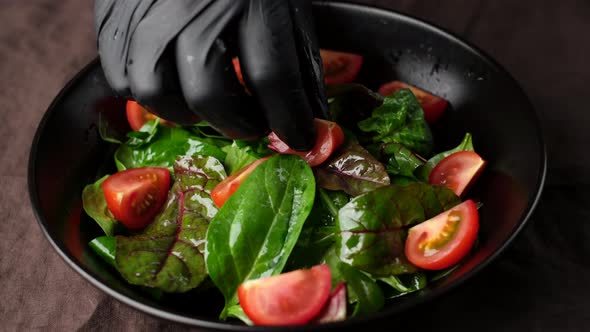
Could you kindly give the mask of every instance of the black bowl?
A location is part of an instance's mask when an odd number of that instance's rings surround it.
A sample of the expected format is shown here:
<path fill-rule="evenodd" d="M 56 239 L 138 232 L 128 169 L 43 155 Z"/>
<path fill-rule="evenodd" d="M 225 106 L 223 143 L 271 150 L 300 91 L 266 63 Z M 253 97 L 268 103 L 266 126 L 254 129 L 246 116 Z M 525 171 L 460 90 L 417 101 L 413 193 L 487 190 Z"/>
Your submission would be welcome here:
<path fill-rule="evenodd" d="M 418 20 L 387 11 L 358 5 L 322 2 L 316 4 L 314 13 L 322 47 L 360 53 L 366 56 L 360 79 L 363 83 L 374 89 L 386 81 L 397 79 L 422 87 L 448 99 L 453 106 L 440 125 L 433 129 L 438 150 L 456 145 L 467 131 L 473 133 L 476 149 L 489 163 L 476 189 L 482 201 L 480 242 L 474 253 L 453 273 L 422 291 L 392 300 L 380 313 L 320 327 L 341 329 L 399 313 L 406 309 L 439 296 L 470 278 L 501 253 L 520 231 L 531 214 L 540 195 L 546 171 L 546 155 L 537 119 L 529 101 L 515 80 L 501 67 L 482 52 L 448 33 Z M 81 207 L 81 192 L 84 187 L 112 168 L 113 145 L 101 141 L 97 128 L 100 113 L 110 115 L 123 114 L 124 101 L 114 97 L 106 82 L 98 61 L 94 61 L 78 74 L 55 99 L 40 123 L 31 150 L 28 175 L 30 196 L 39 224 L 50 242 L 72 268 L 97 287 L 130 306 L 159 317 L 204 328 L 251 331 L 263 329 L 218 321 L 217 297 L 202 294 L 198 297 L 178 296 L 163 302 L 156 302 L 122 280 L 118 273 L 102 262 L 87 246 L 88 241 L 100 234 L 93 221 L 86 216 Z M 309 325 L 300 330 L 315 328 Z"/>

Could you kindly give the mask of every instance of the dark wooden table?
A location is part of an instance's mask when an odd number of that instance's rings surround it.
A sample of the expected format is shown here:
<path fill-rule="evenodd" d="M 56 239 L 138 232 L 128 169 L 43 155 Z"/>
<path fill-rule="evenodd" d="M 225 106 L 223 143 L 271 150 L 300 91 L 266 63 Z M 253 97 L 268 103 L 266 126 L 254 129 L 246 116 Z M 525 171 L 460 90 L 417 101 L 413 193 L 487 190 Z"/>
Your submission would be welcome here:
<path fill-rule="evenodd" d="M 402 317 L 383 322 L 388 331 L 422 330 L 509 331 L 590 331 L 590 189 L 590 153 L 590 106 L 590 2 L 586 0 L 549 1 L 469 0 L 424 1 L 404 0 L 364 0 L 358 1 L 396 10 L 427 20 L 447 29 L 481 48 L 509 70 L 523 86 L 537 110 L 545 133 L 549 156 L 549 176 L 542 200 L 528 227 L 506 253 L 471 281 L 440 300 L 415 309 Z M 188 328 L 154 318 L 120 303 L 94 288 L 66 265 L 44 238 L 35 220 L 26 188 L 28 151 L 36 126 L 51 100 L 71 77 L 96 55 L 93 27 L 91 1 L 67 0 L 5 0 L 0 2 L 0 320 L 0 330 L 87 331 L 184 330 Z"/>

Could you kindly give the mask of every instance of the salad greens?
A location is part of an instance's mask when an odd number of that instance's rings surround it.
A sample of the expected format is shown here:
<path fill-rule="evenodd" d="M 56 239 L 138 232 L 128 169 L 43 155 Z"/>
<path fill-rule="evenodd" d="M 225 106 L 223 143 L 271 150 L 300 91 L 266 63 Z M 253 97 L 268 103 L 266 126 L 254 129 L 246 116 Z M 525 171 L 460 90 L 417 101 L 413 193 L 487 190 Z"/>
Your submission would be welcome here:
<path fill-rule="evenodd" d="M 212 221 L 206 239 L 207 256 L 206 257 L 207 269 L 213 281 L 225 297 L 227 308 L 238 303 L 236 292 L 239 285 L 249 279 L 254 279 L 281 273 L 291 252 L 297 241 L 302 228 L 313 205 L 315 194 L 315 182 L 312 170 L 307 163 L 297 156 L 287 155 L 276 155 L 256 168 L 222 207 Z M 225 318 L 225 309 L 221 316 Z"/>
<path fill-rule="evenodd" d="M 115 153 L 115 162 L 119 171 L 127 169 L 148 166 L 156 166 L 169 168 L 172 172 L 175 158 L 178 156 L 209 156 L 217 158 L 219 160 L 225 160 L 226 154 L 222 148 L 230 144 L 227 140 L 223 140 L 206 137 L 200 137 L 188 130 L 181 128 L 175 128 L 159 124 L 159 120 L 155 119 L 145 124 L 140 131 L 129 133 L 130 139 L 121 145 Z"/>
<path fill-rule="evenodd" d="M 167 292 L 185 292 L 198 286 L 208 276 L 205 264 L 205 254 L 206 236 L 210 221 L 217 214 L 217 209 L 210 196 L 211 189 L 225 177 L 225 171 L 222 164 L 214 158 L 201 156 L 191 157 L 177 157 L 174 167 L 176 180 L 171 189 L 164 209 L 148 227 L 139 234 L 127 237 L 117 235 L 116 240 L 115 258 L 117 269 L 127 281 L 133 284 L 158 288 Z"/>
<path fill-rule="evenodd" d="M 448 188 L 417 182 L 405 186 L 393 185 L 379 188 L 352 200 L 339 210 L 338 219 L 337 254 L 341 260 L 359 269 L 380 277 L 417 272 L 416 267 L 409 263 L 404 255 L 404 241 L 409 227 L 428 219 L 458 204 L 462 201 Z"/>
<path fill-rule="evenodd" d="M 374 157 L 358 143 L 347 142 L 340 150 L 341 152 L 332 157 L 325 165 L 316 169 L 317 180 L 320 187 L 334 191 L 341 190 L 353 196 L 356 196 L 373 190 L 379 187 L 390 184 L 390 179 L 384 166 Z"/>
<path fill-rule="evenodd" d="M 425 157 L 429 157 L 433 149 L 433 138 L 429 127 L 425 120 L 423 111 L 418 101 L 409 89 L 402 89 L 384 98 L 383 104 L 375 109 L 370 117 L 358 123 L 358 127 L 364 132 L 373 133 L 371 140 L 379 144 L 395 142 L 403 145 L 407 148 Z"/>
<path fill-rule="evenodd" d="M 156 119 L 147 123 L 138 131 L 128 133 L 126 142 L 110 137 L 104 122 L 100 131 L 104 139 L 119 146 L 113 157 L 118 170 L 148 166 L 165 167 L 171 171 L 174 181 L 163 208 L 150 225 L 138 232 L 121 231 L 121 227 L 108 208 L 100 186 L 109 174 L 86 186 L 82 194 L 84 210 L 99 225 L 106 235 L 93 240 L 89 245 L 130 283 L 167 293 L 185 292 L 202 287 L 209 278 L 225 298 L 225 306 L 219 318 L 233 317 L 251 323 L 238 303 L 237 288 L 245 281 L 324 263 L 329 265 L 334 285 L 345 281 L 353 317 L 381 310 L 387 299 L 424 288 L 432 280 L 405 258 L 404 245 L 408 229 L 460 203 L 461 199 L 445 187 L 428 185 L 428 174 L 438 162 L 455 151 L 474 150 L 469 132 L 458 147 L 433 156 L 433 137 L 418 101 L 409 89 L 402 89 L 384 98 L 360 84 L 329 86 L 327 90 L 331 119 L 339 123 L 346 134 L 346 140 L 326 162 L 312 169 L 302 158 L 292 155 L 274 155 L 254 169 L 219 210 L 211 198 L 211 190 L 225 178 L 255 161 L 272 154 L 267 138 L 254 142 L 230 140 L 217 134 L 204 122 L 189 128 L 164 126 Z"/>
<path fill-rule="evenodd" d="M 88 215 L 97 222 L 106 235 L 114 235 L 118 222 L 107 207 L 107 203 L 101 188 L 101 184 L 107 179 L 109 175 L 105 175 L 94 183 L 95 184 L 87 185 L 84 189 L 82 195 L 83 208 Z"/>

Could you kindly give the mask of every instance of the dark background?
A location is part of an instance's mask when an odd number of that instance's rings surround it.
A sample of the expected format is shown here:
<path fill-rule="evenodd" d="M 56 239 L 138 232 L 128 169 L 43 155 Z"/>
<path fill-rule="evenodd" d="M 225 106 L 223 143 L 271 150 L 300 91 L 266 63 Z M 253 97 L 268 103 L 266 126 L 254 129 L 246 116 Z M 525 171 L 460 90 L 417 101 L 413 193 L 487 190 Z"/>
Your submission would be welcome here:
<path fill-rule="evenodd" d="M 501 331 L 589 331 L 590 327 L 590 207 L 589 173 L 590 120 L 590 0 L 547 1 L 467 0 L 424 1 L 404 0 L 365 0 L 352 2 L 372 4 L 406 13 L 438 25 L 474 44 L 497 60 L 520 82 L 537 110 L 547 143 L 549 172 L 542 199 L 528 225 L 508 250 L 484 271 L 452 293 L 435 302 L 413 309 L 405 315 L 382 323 L 388 331 L 430 330 Z M 0 0 L 0 314 L 1 330 L 48 330 L 53 331 L 88 330 L 184 330 L 188 328 L 151 317 L 118 302 L 93 287 L 67 266 L 44 238 L 33 214 L 26 187 L 26 168 L 30 144 L 38 123 L 52 99 L 69 79 L 96 55 L 92 16 L 92 1 L 68 0 Z"/>

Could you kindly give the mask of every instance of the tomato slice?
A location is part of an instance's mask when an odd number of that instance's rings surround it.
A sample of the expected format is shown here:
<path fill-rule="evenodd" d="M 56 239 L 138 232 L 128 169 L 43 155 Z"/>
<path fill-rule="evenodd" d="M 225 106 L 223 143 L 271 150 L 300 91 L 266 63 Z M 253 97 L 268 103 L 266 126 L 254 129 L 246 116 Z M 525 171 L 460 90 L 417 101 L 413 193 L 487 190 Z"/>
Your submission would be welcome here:
<path fill-rule="evenodd" d="M 145 108 L 135 101 L 129 100 L 126 105 L 126 111 L 127 119 L 132 130 L 137 131 L 141 129 L 145 123 L 155 119 L 160 119 L 160 122 L 166 125 L 170 126 L 174 126 L 174 123 L 163 119 L 150 112 Z"/>
<path fill-rule="evenodd" d="M 453 266 L 466 256 L 471 249 L 476 239 L 479 228 L 479 217 L 476 204 L 472 200 L 468 200 L 430 219 L 411 228 L 408 234 L 405 245 L 405 252 L 406 256 L 410 262 L 420 268 L 428 270 L 438 270 L 447 268 Z"/>
<path fill-rule="evenodd" d="M 363 60 L 363 56 L 353 53 L 341 52 L 323 49 L 319 51 L 322 59 L 325 81 L 326 85 L 349 83 L 353 82 L 356 78 L 362 66 Z"/>
<path fill-rule="evenodd" d="M 429 176 L 429 183 L 435 185 L 442 185 L 446 186 L 455 192 L 458 196 L 462 196 L 477 179 L 487 164 L 478 154 L 472 151 L 459 151 L 448 156 L 439 162 L 432 170 Z"/>
<path fill-rule="evenodd" d="M 170 185 L 170 173 L 167 168 L 155 167 L 143 167 L 130 169 L 118 172 L 108 177 L 101 185 L 106 201 L 108 207 L 116 219 L 123 223 L 128 228 L 134 230 L 143 228 L 149 224 L 160 210 L 166 199 Z"/>
<path fill-rule="evenodd" d="M 220 209 L 223 205 L 229 198 L 238 188 L 247 176 L 254 171 L 255 168 L 271 156 L 261 158 L 237 171 L 233 174 L 222 181 L 215 186 L 211 192 L 211 196 L 215 204 L 216 204 Z"/>
<path fill-rule="evenodd" d="M 314 167 L 324 162 L 332 153 L 336 149 L 344 142 L 344 134 L 341 128 L 334 122 L 315 118 L 314 122 L 316 127 L 317 133 L 316 145 L 309 151 L 305 151 L 301 152 L 293 150 L 285 143 L 273 132 L 269 136 L 270 143 L 269 148 L 272 150 L 282 154 L 292 154 L 300 156 L 307 161 L 310 166 Z"/>
<path fill-rule="evenodd" d="M 403 88 L 409 88 L 418 100 L 424 112 L 425 120 L 430 124 L 435 123 L 443 114 L 449 102 L 443 98 L 439 97 L 419 88 L 400 81 L 392 81 L 382 85 L 378 91 L 382 96 L 387 96 Z"/>
<path fill-rule="evenodd" d="M 246 281 L 238 287 L 238 296 L 241 306 L 248 317 L 257 325 L 301 325 L 310 322 L 322 309 L 330 296 L 331 282 L 331 273 L 327 264 L 321 264 L 308 269 L 301 269 L 269 277 Z"/>

